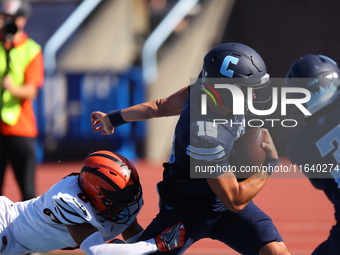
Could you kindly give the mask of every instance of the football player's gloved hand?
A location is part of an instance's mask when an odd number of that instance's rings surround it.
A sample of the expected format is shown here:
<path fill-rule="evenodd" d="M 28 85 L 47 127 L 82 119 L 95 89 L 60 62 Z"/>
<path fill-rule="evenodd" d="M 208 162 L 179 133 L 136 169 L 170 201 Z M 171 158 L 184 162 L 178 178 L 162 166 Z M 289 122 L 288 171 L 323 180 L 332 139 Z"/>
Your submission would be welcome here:
<path fill-rule="evenodd" d="M 169 228 L 167 228 L 155 238 L 156 242 L 157 245 L 160 252 L 169 251 L 176 248 L 180 247 L 184 245 L 184 241 L 185 229 L 183 223 L 180 222 L 174 226 Z"/>

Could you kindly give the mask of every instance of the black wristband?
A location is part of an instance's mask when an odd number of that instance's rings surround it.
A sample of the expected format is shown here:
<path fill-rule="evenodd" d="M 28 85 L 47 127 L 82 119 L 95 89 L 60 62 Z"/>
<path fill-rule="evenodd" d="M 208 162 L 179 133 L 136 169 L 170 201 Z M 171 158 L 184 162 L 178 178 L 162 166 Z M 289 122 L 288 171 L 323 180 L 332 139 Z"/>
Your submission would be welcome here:
<path fill-rule="evenodd" d="M 269 175 L 273 175 L 272 174 L 276 166 L 278 166 L 278 164 L 280 160 L 277 158 L 267 158 L 265 163 L 264 164 L 265 168 L 266 166 L 266 171 L 267 171 Z"/>
<path fill-rule="evenodd" d="M 117 127 L 127 123 L 122 117 L 121 112 L 121 110 L 114 110 L 116 111 L 112 111 L 108 113 L 108 116 L 111 124 L 115 127 Z"/>

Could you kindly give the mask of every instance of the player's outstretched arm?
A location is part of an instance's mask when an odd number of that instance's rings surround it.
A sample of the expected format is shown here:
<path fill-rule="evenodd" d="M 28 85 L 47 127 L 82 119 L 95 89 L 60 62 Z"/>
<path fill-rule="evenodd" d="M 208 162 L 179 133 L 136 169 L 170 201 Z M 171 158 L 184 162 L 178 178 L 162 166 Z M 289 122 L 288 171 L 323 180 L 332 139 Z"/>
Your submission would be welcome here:
<path fill-rule="evenodd" d="M 122 236 L 126 243 L 133 243 L 137 242 L 138 238 L 140 237 L 144 230 L 140 224 L 138 222 L 136 217 L 135 220 L 122 232 Z"/>
<path fill-rule="evenodd" d="M 74 225 L 68 225 L 67 227 L 72 237 L 75 241 L 86 254 L 93 255 L 113 255 L 117 254 L 132 255 L 144 255 L 159 251 L 168 251 L 183 246 L 185 230 L 183 224 L 179 223 L 172 227 L 165 230 L 155 238 L 152 238 L 148 240 L 129 244 L 115 242 L 109 243 L 105 243 L 103 238 L 100 232 L 89 224 L 85 223 L 84 224 Z"/>
<path fill-rule="evenodd" d="M 181 112 L 186 100 L 188 96 L 188 87 L 185 87 L 180 90 L 166 98 L 151 101 L 139 104 L 123 109 L 111 112 L 107 114 L 99 111 L 92 112 L 90 118 L 92 126 L 94 132 L 102 132 L 103 135 L 109 135 L 114 133 L 114 128 L 121 125 L 129 122 L 146 120 L 153 118 L 171 116 L 179 115 Z"/>
<path fill-rule="evenodd" d="M 237 180 L 234 174 L 230 172 L 226 172 L 217 178 L 212 178 L 207 181 L 209 185 L 216 195 L 224 204 L 230 211 L 238 212 L 242 210 L 258 193 L 263 187 L 267 181 L 270 174 L 266 171 L 262 171 L 255 174 L 251 177 L 241 182 L 237 182 Z M 263 129 L 265 136 L 265 142 L 261 145 L 266 152 L 267 162 L 272 161 L 274 158 L 277 163 L 278 155 L 272 139 L 267 129 Z"/>

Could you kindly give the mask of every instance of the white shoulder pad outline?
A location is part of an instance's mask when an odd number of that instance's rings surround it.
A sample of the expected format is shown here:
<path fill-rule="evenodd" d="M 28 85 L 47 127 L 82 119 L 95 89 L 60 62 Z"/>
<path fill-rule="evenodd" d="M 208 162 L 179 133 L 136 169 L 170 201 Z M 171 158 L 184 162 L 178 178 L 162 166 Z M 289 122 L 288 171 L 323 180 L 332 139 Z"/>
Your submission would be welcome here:
<path fill-rule="evenodd" d="M 80 224 L 88 222 L 89 223 L 92 218 L 92 216 L 89 211 L 83 203 L 84 202 L 68 194 L 63 193 L 59 193 L 52 197 L 53 201 L 53 208 L 51 209 L 54 215 L 62 224 L 71 225 Z"/>

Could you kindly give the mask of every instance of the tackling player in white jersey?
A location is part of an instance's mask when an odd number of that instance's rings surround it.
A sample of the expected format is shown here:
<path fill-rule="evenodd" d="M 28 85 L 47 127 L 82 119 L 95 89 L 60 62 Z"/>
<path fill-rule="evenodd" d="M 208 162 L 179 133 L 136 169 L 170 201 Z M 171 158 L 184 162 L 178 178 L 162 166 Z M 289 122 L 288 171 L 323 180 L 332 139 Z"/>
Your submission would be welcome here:
<path fill-rule="evenodd" d="M 81 172 L 71 174 L 57 183 L 41 196 L 27 201 L 14 203 L 4 196 L 0 196 L 0 254 L 24 254 L 30 252 L 39 252 L 46 253 L 57 249 L 74 248 L 80 247 L 86 254 L 114 255 L 119 254 L 148 254 L 158 251 L 169 251 L 183 245 L 185 230 L 181 223 L 165 230 L 155 238 L 135 243 L 144 230 L 138 223 L 136 217 L 143 205 L 142 190 L 137 171 L 131 162 L 123 156 L 107 151 L 98 151 L 91 154 L 85 159 Z M 121 234 L 126 243 L 108 242 Z"/>

